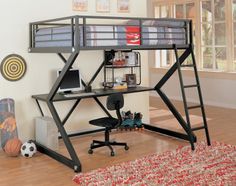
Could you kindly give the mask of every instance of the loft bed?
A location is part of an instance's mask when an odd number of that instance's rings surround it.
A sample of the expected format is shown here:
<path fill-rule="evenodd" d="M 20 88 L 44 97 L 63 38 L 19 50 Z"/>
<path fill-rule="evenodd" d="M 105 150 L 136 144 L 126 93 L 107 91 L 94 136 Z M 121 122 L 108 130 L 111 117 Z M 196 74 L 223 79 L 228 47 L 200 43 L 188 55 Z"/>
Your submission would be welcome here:
<path fill-rule="evenodd" d="M 59 76 L 48 94 L 34 95 L 32 96 L 36 101 L 42 116 L 45 116 L 38 101 L 46 102 L 71 158 L 70 159 L 36 142 L 39 151 L 43 152 L 60 162 L 63 163 L 76 171 L 81 171 L 81 164 L 77 155 L 65 130 L 64 125 L 80 101 L 85 98 L 93 98 L 109 117 L 110 114 L 99 100 L 99 97 L 108 95 L 120 91 L 124 93 L 131 93 L 147 91 L 156 91 L 180 124 L 184 130 L 186 134 L 153 126 L 154 125 L 144 124 L 145 129 L 186 140 L 190 142 L 192 150 L 194 150 L 194 144 L 197 140 L 194 131 L 204 129 L 206 134 L 207 144 L 210 145 L 210 140 L 199 80 L 193 49 L 192 28 L 192 21 L 185 19 L 166 19 L 120 17 L 85 16 L 75 15 L 77 16 L 66 17 L 29 23 L 29 52 L 36 53 L 57 53 L 65 64 Z M 86 91 L 89 91 L 92 83 L 106 63 L 106 53 L 122 50 L 174 50 L 176 61 L 168 71 L 154 87 L 141 87 L 131 88 L 120 90 L 100 90 L 94 95 L 86 95 L 70 98 L 57 94 L 58 89 L 66 73 L 72 66 L 80 51 L 87 50 L 104 50 L 104 60 L 99 67 L 88 83 L 82 81 Z M 163 86 L 176 71 L 178 72 L 185 111 L 185 120 L 162 90 Z M 76 100 L 63 121 L 59 116 L 57 111 L 53 103 L 57 101 L 73 100 Z M 200 108 L 203 120 L 203 126 L 192 128 L 189 116 L 189 110 Z M 184 67 L 193 68 L 195 75 L 196 85 L 184 85 L 181 70 Z M 199 96 L 199 105 L 188 106 L 185 90 L 188 88 L 196 88 Z M 192 64 L 184 64 L 189 55 L 192 59 Z M 65 58 L 62 53 L 70 53 L 69 59 Z M 179 49 L 184 50 L 180 57 L 178 52 Z M 101 130 L 94 130 L 86 133 L 96 132 Z"/>
<path fill-rule="evenodd" d="M 101 17 L 91 16 L 73 16 L 70 17 L 54 19 L 31 23 L 30 26 L 30 52 L 72 52 L 80 50 L 94 50 L 125 49 L 154 49 L 152 48 L 166 49 L 173 48 L 172 44 L 176 44 L 178 48 L 185 48 L 191 43 L 190 20 L 162 19 L 140 18 Z"/>

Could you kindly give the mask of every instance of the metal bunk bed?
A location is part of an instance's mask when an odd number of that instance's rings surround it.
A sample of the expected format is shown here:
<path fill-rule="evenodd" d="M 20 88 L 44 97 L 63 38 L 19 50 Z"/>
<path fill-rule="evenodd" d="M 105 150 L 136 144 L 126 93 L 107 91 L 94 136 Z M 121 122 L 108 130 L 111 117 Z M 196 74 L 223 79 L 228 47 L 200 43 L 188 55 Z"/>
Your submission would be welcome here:
<path fill-rule="evenodd" d="M 52 88 L 48 94 L 34 95 L 32 96 L 36 101 L 42 116 L 45 116 L 39 102 L 40 101 L 46 102 L 67 149 L 71 159 L 36 142 L 38 150 L 48 155 L 78 172 L 83 168 L 69 138 L 72 137 L 66 133 L 64 125 L 80 101 L 85 98 L 93 98 L 106 114 L 110 116 L 110 114 L 98 99 L 99 97 L 108 95 L 120 91 L 124 93 L 130 93 L 148 91 L 156 91 L 183 128 L 186 134 L 153 126 L 148 124 L 144 124 L 145 129 L 186 140 L 190 142 L 192 150 L 194 150 L 194 144 L 197 140 L 194 131 L 204 129 L 206 136 L 207 144 L 211 145 L 207 124 L 196 63 L 193 50 L 192 29 L 192 21 L 184 19 L 166 19 L 119 17 L 85 16 L 73 16 L 29 23 L 29 52 L 36 53 L 57 53 L 65 64 L 60 74 Z M 145 87 L 139 86 L 135 88 L 130 88 L 122 90 L 102 90 L 94 95 L 89 94 L 73 98 L 68 98 L 56 93 L 66 73 L 72 66 L 80 52 L 84 50 L 102 50 L 106 51 L 121 50 L 164 50 L 174 50 L 176 61 L 155 87 Z M 178 71 L 185 112 L 186 118 L 184 119 L 162 90 L 163 86 L 176 71 Z M 76 101 L 63 120 L 59 116 L 53 103 L 59 101 L 72 100 Z M 199 127 L 192 128 L 190 123 L 189 110 L 198 108 L 202 111 L 203 125 Z M 185 67 L 193 68 L 196 80 L 196 84 L 192 85 L 184 85 L 181 69 Z M 188 106 L 185 91 L 188 88 L 196 88 L 199 96 L 199 105 Z M 105 63 L 105 58 L 99 67 L 88 83 L 82 82 L 86 89 L 90 87 L 96 77 L 103 68 Z M 190 55 L 192 59 L 192 64 L 185 64 L 184 62 Z M 101 131 L 102 129 L 76 134 L 79 135 Z M 71 53 L 67 60 L 62 53 Z M 183 54 L 179 57 L 178 50 L 184 50 Z"/>

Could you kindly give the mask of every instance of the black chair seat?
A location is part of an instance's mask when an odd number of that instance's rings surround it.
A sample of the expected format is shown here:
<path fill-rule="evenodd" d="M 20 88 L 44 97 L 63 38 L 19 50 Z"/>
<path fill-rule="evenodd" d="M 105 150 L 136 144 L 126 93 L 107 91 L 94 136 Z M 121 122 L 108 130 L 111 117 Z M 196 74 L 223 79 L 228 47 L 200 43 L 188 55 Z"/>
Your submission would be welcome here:
<path fill-rule="evenodd" d="M 100 118 L 89 121 L 89 123 L 96 126 L 109 128 L 113 128 L 118 124 L 119 120 L 115 118 L 107 117 L 102 117 L 104 118 Z"/>

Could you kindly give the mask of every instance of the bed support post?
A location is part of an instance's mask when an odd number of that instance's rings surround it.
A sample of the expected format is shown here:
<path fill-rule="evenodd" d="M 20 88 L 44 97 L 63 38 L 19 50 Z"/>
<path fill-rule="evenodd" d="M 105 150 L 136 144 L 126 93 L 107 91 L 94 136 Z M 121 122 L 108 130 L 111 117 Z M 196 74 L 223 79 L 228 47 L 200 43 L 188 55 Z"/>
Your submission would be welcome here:
<path fill-rule="evenodd" d="M 53 98 L 55 95 L 62 81 L 62 80 L 66 73 L 72 66 L 79 53 L 75 52 L 70 55 L 70 56 L 66 62 L 59 76 L 53 86 L 49 94 L 48 95 L 46 102 L 53 118 L 57 127 L 59 131 L 70 156 L 72 160 L 69 159 L 57 153 L 50 150 L 48 150 L 48 155 L 53 157 L 57 160 L 74 169 L 74 171 L 79 172 L 81 171 L 81 164 L 76 153 L 68 136 L 63 125 L 79 102 L 79 100 L 77 100 L 77 101 L 71 109 L 68 114 L 65 118 L 63 122 L 61 120 L 53 104 Z M 64 58 L 62 55 L 58 55 L 60 56 Z"/>
<path fill-rule="evenodd" d="M 168 71 L 157 84 L 156 83 L 155 89 L 160 89 L 176 71 L 178 67 L 177 63 L 175 62 L 172 66 Z M 180 63 L 183 63 L 188 56 L 190 55 L 190 48 L 187 48 L 184 52 L 179 58 Z"/>
<path fill-rule="evenodd" d="M 57 53 L 60 58 L 60 60 L 61 58 L 63 62 L 66 63 L 67 61 L 64 56 L 60 53 Z M 83 86 L 86 87 L 86 85 L 84 81 L 82 80 L 84 79 L 81 79 Z M 71 66 L 71 68 L 72 68 L 72 67 Z"/>
<path fill-rule="evenodd" d="M 68 161 L 70 159 L 66 158 L 65 160 L 65 156 L 60 155 L 55 158 L 56 160 L 61 162 L 70 167 L 74 169 L 75 172 L 80 172 L 82 168 L 81 169 L 81 164 L 76 153 L 72 144 L 61 121 L 59 116 L 58 115 L 56 110 L 52 102 L 48 101 L 47 104 L 50 111 L 52 115 L 56 125 L 59 131 L 70 156 L 72 160 Z M 67 159 L 68 164 L 65 161 Z"/>
<path fill-rule="evenodd" d="M 94 74 L 91 79 L 87 85 L 88 87 L 91 86 L 91 85 L 96 78 L 97 76 L 100 72 L 104 66 L 105 60 L 100 64 L 100 65 L 97 70 Z"/>
<path fill-rule="evenodd" d="M 52 101 L 52 100 L 56 93 L 61 83 L 63 78 L 68 70 L 71 68 L 79 53 L 77 52 L 75 52 L 71 54 L 68 60 L 62 70 L 53 86 L 48 95 L 48 101 Z"/>
<path fill-rule="evenodd" d="M 194 144 L 195 141 L 196 143 L 196 136 L 192 133 L 190 129 L 187 125 L 180 113 L 179 113 L 175 107 L 168 98 L 163 91 L 159 89 L 160 90 L 156 90 L 157 92 L 160 96 L 169 109 L 178 121 L 179 123 L 187 134 L 188 138 L 189 141 L 191 145 L 191 149 L 193 150 L 195 149 Z M 177 135 L 176 137 L 178 137 Z"/>
<path fill-rule="evenodd" d="M 195 149 L 194 144 L 195 141 L 196 143 L 196 137 L 194 134 L 187 125 L 187 124 L 181 115 L 174 106 L 169 99 L 161 89 L 162 87 L 176 71 L 178 68 L 178 63 L 181 64 L 184 62 L 191 53 L 190 46 L 189 46 L 181 56 L 177 59 L 176 60 L 175 64 L 173 65 L 163 77 L 157 84 L 154 89 L 155 89 L 162 99 L 167 106 L 178 121 L 186 133 L 187 133 L 188 139 L 191 145 L 192 150 L 194 150 Z M 175 45 L 173 45 L 173 48 L 175 48 Z M 176 135 L 175 137 L 177 137 Z"/>
<path fill-rule="evenodd" d="M 84 87 L 88 87 L 91 86 L 91 85 L 104 66 L 106 61 L 107 60 L 104 60 L 95 73 L 92 77 L 88 84 L 86 84 L 82 79 L 82 83 Z M 71 114 L 80 101 L 81 100 L 77 100 L 77 101 L 73 106 L 68 114 L 67 114 L 62 123 L 64 124 L 62 125 L 64 125 Z M 99 100 L 98 98 L 94 97 L 94 99 L 97 103 L 107 115 L 107 116 L 111 117 L 111 115 L 108 111 L 102 104 Z M 60 53 L 58 53 L 58 55 L 62 60 L 65 64 L 67 61 L 64 56 Z M 42 114 L 42 111 L 41 112 Z"/>

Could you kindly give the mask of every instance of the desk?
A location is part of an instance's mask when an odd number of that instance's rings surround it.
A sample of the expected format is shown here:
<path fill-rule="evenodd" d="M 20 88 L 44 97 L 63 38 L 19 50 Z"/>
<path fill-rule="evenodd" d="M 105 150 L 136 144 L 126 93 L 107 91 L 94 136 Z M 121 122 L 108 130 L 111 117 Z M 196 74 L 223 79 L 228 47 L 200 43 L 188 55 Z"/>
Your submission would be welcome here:
<path fill-rule="evenodd" d="M 94 99 L 107 115 L 110 116 L 110 114 L 107 110 L 99 100 L 98 97 L 106 96 L 114 93 L 121 92 L 124 94 L 134 93 L 148 91 L 154 91 L 154 88 L 138 86 L 134 88 L 123 89 L 117 90 L 110 89 L 106 90 L 102 89 L 94 89 L 95 94 L 91 95 L 92 94 L 75 97 L 66 97 L 60 94 L 55 95 L 51 102 L 48 98 L 48 94 L 34 95 L 32 96 L 36 101 L 42 116 L 45 116 L 38 101 L 42 101 L 46 102 L 51 112 L 62 138 L 69 153 L 72 159 L 70 159 L 40 144 L 36 140 L 35 142 L 39 151 L 46 154 L 56 160 L 66 165 L 71 168 L 73 168 L 75 172 L 80 172 L 82 167 L 78 157 L 73 147 L 69 138 L 73 136 L 83 135 L 105 130 L 103 129 L 92 130 L 84 132 L 71 135 L 67 134 L 64 128 L 65 123 L 79 103 L 81 99 L 91 98 Z M 189 140 L 190 136 L 196 141 L 196 137 L 192 134 L 188 128 L 186 131 L 187 135 L 173 131 L 156 127 L 148 124 L 143 124 L 145 129 L 161 133 L 167 135 L 186 140 Z M 63 101 L 67 101 L 69 100 L 75 100 L 75 102 L 63 120 L 61 120 L 56 110 L 53 105 L 53 102 Z M 182 128 L 186 129 L 186 126 Z"/>
<path fill-rule="evenodd" d="M 38 151 L 39 151 L 46 154 L 56 160 L 72 168 L 77 172 L 81 172 L 81 164 L 77 155 L 73 147 L 69 138 L 72 136 L 82 135 L 95 132 L 101 131 L 105 130 L 103 129 L 93 130 L 81 133 L 74 134 L 72 135 L 68 135 L 65 130 L 64 126 L 66 122 L 76 107 L 82 99 L 90 98 L 94 99 L 97 103 L 103 110 L 108 116 L 111 116 L 109 112 L 107 110 L 99 100 L 98 98 L 119 92 L 125 94 L 141 92 L 148 91 L 152 91 L 155 89 L 154 88 L 138 86 L 134 88 L 122 89 L 118 90 L 108 89 L 107 90 L 101 89 L 94 89 L 95 94 L 91 95 L 91 94 L 81 96 L 73 97 L 65 97 L 64 95 L 60 94 L 55 94 L 55 95 L 51 101 L 50 99 L 49 101 L 48 94 L 33 95 L 32 98 L 35 99 L 42 116 L 44 116 L 44 114 L 40 105 L 39 101 L 47 102 L 47 106 L 48 106 L 56 124 L 67 149 L 71 157 L 71 159 L 68 158 L 42 145 L 36 141 L 35 142 L 37 146 Z M 53 102 L 65 101 L 69 101 L 70 100 L 75 100 L 75 102 L 63 120 L 61 120 L 53 104 Z M 149 130 L 153 130 L 153 128 L 149 127 L 145 125 Z"/>
<path fill-rule="evenodd" d="M 138 86 L 137 87 L 121 89 L 94 89 L 92 90 L 96 93 L 93 95 L 86 95 L 74 97 L 66 97 L 62 94 L 58 94 L 58 93 L 54 96 L 53 100 L 54 102 L 59 101 L 71 100 L 78 99 L 89 98 L 94 97 L 98 97 L 105 96 L 119 92 L 123 93 L 124 94 L 139 92 L 150 91 L 154 90 L 154 88 Z M 33 95 L 32 98 L 43 101 L 47 101 L 48 97 L 48 94 L 41 94 L 39 95 Z"/>

